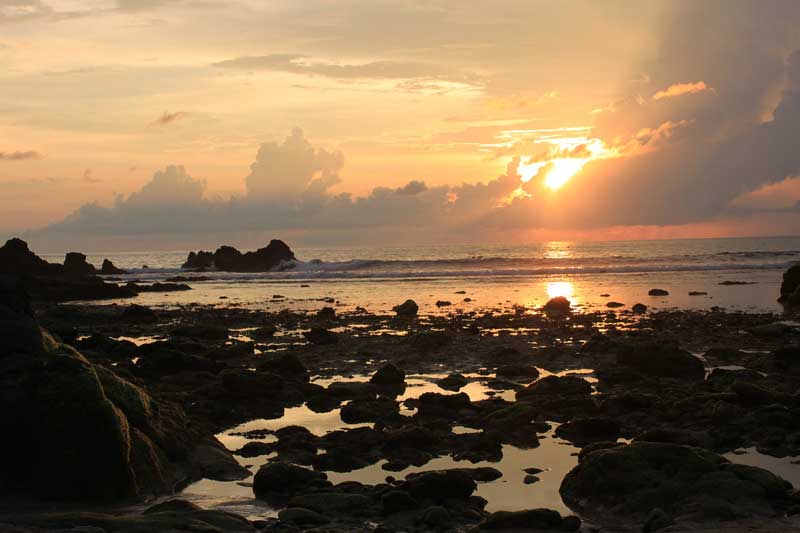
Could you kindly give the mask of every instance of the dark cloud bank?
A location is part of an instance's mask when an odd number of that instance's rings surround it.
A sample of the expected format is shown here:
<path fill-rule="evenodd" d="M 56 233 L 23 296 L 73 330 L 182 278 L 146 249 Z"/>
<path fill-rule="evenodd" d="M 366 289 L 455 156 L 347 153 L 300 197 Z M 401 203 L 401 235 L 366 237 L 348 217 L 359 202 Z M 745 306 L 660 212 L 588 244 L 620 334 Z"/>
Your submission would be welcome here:
<path fill-rule="evenodd" d="M 398 188 L 376 187 L 366 198 L 331 192 L 345 161 L 341 153 L 314 148 L 297 129 L 282 143 L 263 143 L 246 179 L 247 194 L 224 202 L 204 198 L 204 183 L 189 176 L 183 167 L 171 166 L 157 173 L 145 187 L 109 207 L 87 204 L 61 222 L 44 229 L 44 233 L 68 232 L 113 235 L 183 234 L 205 232 L 300 230 L 362 234 L 382 230 L 395 233 L 467 236 L 483 231 L 527 230 L 532 228 L 583 229 L 623 225 L 674 225 L 744 214 L 730 208 L 731 201 L 740 195 L 800 173 L 800 43 L 795 29 L 800 21 L 800 1 L 738 2 L 736 10 L 723 1 L 674 3 L 666 20 L 658 57 L 635 66 L 635 71 L 647 73 L 644 82 L 628 83 L 629 95 L 599 114 L 593 134 L 624 156 L 590 162 L 569 186 L 553 194 L 542 189 L 538 176 L 524 186 L 531 196 L 507 200 L 520 183 L 515 159 L 505 173 L 487 182 L 450 187 L 429 187 L 419 180 Z M 229 67 L 293 69 L 330 68 L 300 64 L 294 56 L 241 59 Z M 336 66 L 337 72 L 322 74 L 345 76 L 363 71 L 390 72 L 398 65 Z M 702 83 L 713 90 L 673 91 L 675 96 L 652 98 L 672 85 Z"/>

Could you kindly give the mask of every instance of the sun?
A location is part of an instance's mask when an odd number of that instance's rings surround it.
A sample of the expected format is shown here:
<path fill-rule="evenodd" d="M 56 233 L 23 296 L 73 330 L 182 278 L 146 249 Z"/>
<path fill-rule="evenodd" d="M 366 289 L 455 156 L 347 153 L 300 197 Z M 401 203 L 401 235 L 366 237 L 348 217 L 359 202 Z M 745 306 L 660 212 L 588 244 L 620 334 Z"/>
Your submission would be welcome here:
<path fill-rule="evenodd" d="M 544 181 L 545 186 L 552 190 L 557 190 L 567 183 L 575 174 L 577 174 L 590 159 L 582 159 L 571 158 L 567 159 L 557 159 L 550 161 L 551 168 L 547 171 Z"/>

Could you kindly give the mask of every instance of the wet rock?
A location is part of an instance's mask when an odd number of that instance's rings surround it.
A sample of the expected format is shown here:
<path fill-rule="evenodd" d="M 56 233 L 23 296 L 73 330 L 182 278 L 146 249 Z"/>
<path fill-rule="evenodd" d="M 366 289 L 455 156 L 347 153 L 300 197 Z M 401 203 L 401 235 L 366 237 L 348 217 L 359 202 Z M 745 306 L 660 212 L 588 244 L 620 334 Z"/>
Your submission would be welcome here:
<path fill-rule="evenodd" d="M 229 335 L 227 327 L 208 324 L 184 324 L 173 328 L 170 332 L 171 336 L 188 338 L 192 339 L 213 340 L 227 340 Z"/>
<path fill-rule="evenodd" d="M 626 305 L 624 303 L 612 301 L 606 303 L 606 307 L 611 308 L 618 308 L 623 307 Z"/>
<path fill-rule="evenodd" d="M 566 298 L 562 296 L 559 296 L 552 298 L 543 306 L 542 310 L 547 313 L 557 313 L 566 314 L 571 311 L 571 305 L 570 301 Z"/>
<path fill-rule="evenodd" d="M 607 418 L 579 418 L 567 422 L 559 426 L 555 431 L 555 435 L 580 446 L 591 443 L 601 441 L 614 441 L 619 437 L 621 429 L 619 422 L 615 420 Z"/>
<path fill-rule="evenodd" d="M 476 482 L 464 471 L 456 470 L 441 470 L 439 471 L 429 471 L 411 474 L 407 476 L 405 482 L 401 484 L 401 488 L 406 491 L 415 499 L 419 501 L 426 501 L 441 502 L 451 498 L 455 500 L 467 500 L 477 488 Z"/>
<path fill-rule="evenodd" d="M 645 343 L 636 345 L 627 345 L 624 350 L 617 353 L 617 363 L 623 365 L 649 376 L 669 378 L 679 378 L 698 381 L 702 381 L 705 376 L 705 369 L 701 360 L 690 353 L 673 346 L 654 343 Z"/>
<path fill-rule="evenodd" d="M 311 526 L 324 525 L 329 523 L 330 519 L 318 513 L 308 509 L 296 507 L 292 507 L 279 511 L 278 519 L 283 523 L 301 526 Z"/>
<path fill-rule="evenodd" d="M 724 286 L 731 286 L 750 285 L 757 284 L 757 282 L 751 282 L 735 280 L 727 280 L 720 282 L 719 285 Z"/>
<path fill-rule="evenodd" d="M 453 304 L 449 301 L 445 300 L 437 300 L 434 304 L 438 307 L 447 307 L 452 305 Z"/>
<path fill-rule="evenodd" d="M 496 376 L 509 379 L 522 378 L 528 380 L 534 380 L 538 378 L 540 374 L 537 368 L 531 365 L 519 364 L 510 364 L 501 366 L 496 369 Z"/>
<path fill-rule="evenodd" d="M 547 531 L 577 531 L 580 527 L 581 521 L 575 517 L 563 518 L 557 511 L 546 509 L 534 509 L 514 512 L 502 511 L 495 512 L 479 525 L 479 530 L 509 530 L 518 531 L 522 530 Z"/>
<path fill-rule="evenodd" d="M 386 493 L 381 496 L 381 503 L 384 514 L 392 514 L 411 510 L 417 508 L 419 504 L 407 491 L 393 490 Z"/>
<path fill-rule="evenodd" d="M 339 339 L 337 334 L 324 328 L 317 327 L 313 327 L 308 331 L 303 333 L 303 335 L 311 344 L 320 345 L 330 345 L 338 343 Z"/>
<path fill-rule="evenodd" d="M 773 516 L 785 507 L 792 485 L 767 471 L 754 467 L 729 463 L 725 458 L 700 448 L 649 442 L 635 442 L 630 445 L 595 451 L 589 454 L 564 478 L 560 490 L 563 499 L 570 507 L 590 516 L 613 516 L 630 519 L 644 519 L 653 508 L 660 507 L 669 515 L 693 515 L 701 520 L 753 516 Z"/>
<path fill-rule="evenodd" d="M 420 521 L 428 526 L 438 528 L 442 528 L 446 526 L 450 523 L 452 518 L 450 512 L 445 507 L 439 506 L 432 506 L 425 509 L 422 514 Z"/>
<path fill-rule="evenodd" d="M 330 487 L 331 483 L 327 479 L 327 475 L 309 469 L 283 462 L 272 462 L 262 466 L 255 475 L 253 481 L 253 490 L 256 497 L 267 501 L 288 497 L 314 489 Z"/>
<path fill-rule="evenodd" d="M 180 513 L 185 513 L 203 510 L 198 505 L 183 499 L 177 498 L 173 498 L 149 507 L 143 511 L 143 514 L 150 514 L 163 512 Z"/>
<path fill-rule="evenodd" d="M 157 282 L 143 285 L 135 282 L 129 282 L 124 286 L 128 289 L 136 293 L 151 292 L 178 292 L 191 290 L 190 286 L 185 284 L 171 283 L 165 283 Z"/>
<path fill-rule="evenodd" d="M 340 415 L 343 422 L 350 424 L 356 424 L 370 422 L 384 422 L 399 418 L 399 404 L 395 401 L 384 397 L 380 397 L 376 399 L 361 399 L 353 400 L 346 404 L 341 408 Z"/>
<path fill-rule="evenodd" d="M 708 294 L 707 292 L 703 291 L 689 291 L 688 294 L 690 296 L 704 296 Z"/>
<path fill-rule="evenodd" d="M 376 385 L 402 385 L 405 381 L 405 373 L 391 362 L 382 367 L 374 373 L 369 382 Z"/>
<path fill-rule="evenodd" d="M 417 315 L 419 307 L 414 300 L 409 299 L 401 304 L 395 306 L 391 309 L 397 314 L 398 317 L 405 318 L 413 317 Z"/>
<path fill-rule="evenodd" d="M 419 397 L 416 402 L 408 402 L 408 404 L 417 406 L 419 415 L 424 416 L 452 416 L 461 410 L 470 410 L 474 407 L 471 402 L 468 395 L 464 393 L 452 394 L 443 394 L 431 392 L 426 392 Z"/>
<path fill-rule="evenodd" d="M 275 449 L 275 444 L 256 441 L 252 441 L 247 443 L 233 453 L 236 455 L 249 458 L 271 454 Z"/>
<path fill-rule="evenodd" d="M 658 288 L 653 288 L 648 291 L 648 295 L 651 296 L 668 296 L 669 292 L 666 290 Z"/>
<path fill-rule="evenodd" d="M 523 482 L 523 483 L 527 485 L 536 483 L 536 482 L 540 481 L 540 479 L 537 475 L 529 474 L 524 477 Z"/>
<path fill-rule="evenodd" d="M 234 481 L 243 479 L 250 476 L 250 472 L 239 464 L 223 446 L 197 445 L 193 450 L 191 456 L 191 464 L 199 470 L 198 475 L 210 479 L 220 481 Z"/>
<path fill-rule="evenodd" d="M 126 274 L 126 271 L 118 268 L 108 259 L 104 259 L 99 274 L 104 275 L 119 275 Z"/>
<path fill-rule="evenodd" d="M 568 375 L 560 377 L 552 375 L 545 377 L 523 389 L 516 392 L 516 401 L 529 405 L 538 416 L 558 421 L 564 421 L 575 416 L 590 416 L 597 411 L 597 406 L 591 396 L 592 389 L 590 384 L 582 378 Z"/>
<path fill-rule="evenodd" d="M 346 513 L 365 509 L 371 505 L 371 501 L 369 497 L 362 494 L 343 492 L 337 492 L 333 490 L 325 490 L 327 491 L 299 495 L 292 498 L 288 504 L 291 507 L 297 507 L 309 509 L 321 513 Z"/>
<path fill-rule="evenodd" d="M 468 381 L 463 375 L 454 373 L 440 379 L 436 382 L 439 387 L 445 390 L 457 392 L 466 385 Z"/>
<path fill-rule="evenodd" d="M 321 308 L 317 313 L 317 318 L 324 320 L 332 320 L 336 318 L 336 312 L 334 308 L 327 306 Z"/>
<path fill-rule="evenodd" d="M 638 303 L 633 305 L 631 309 L 634 314 L 643 314 L 647 311 L 647 307 L 646 305 L 641 303 Z"/>
<path fill-rule="evenodd" d="M 131 304 L 123 310 L 120 316 L 121 320 L 134 323 L 142 323 L 153 324 L 159 322 L 159 317 L 157 313 L 148 307 L 136 304 Z"/>
<path fill-rule="evenodd" d="M 307 369 L 296 355 L 287 353 L 267 358 L 259 362 L 257 366 L 258 371 L 262 372 L 266 372 L 302 382 L 308 382 L 309 378 L 309 374 Z"/>
<path fill-rule="evenodd" d="M 253 252 L 242 253 L 233 247 L 227 246 L 222 246 L 213 253 L 202 251 L 190 253 L 182 267 L 183 269 L 202 270 L 211 268 L 222 271 L 241 272 L 266 272 L 286 268 L 291 268 L 296 260 L 294 254 L 288 246 L 282 240 L 271 240 L 268 245 Z"/>
<path fill-rule="evenodd" d="M 588 395 L 592 392 L 591 385 L 585 379 L 572 375 L 560 376 L 550 375 L 539 380 L 517 393 L 517 399 L 520 400 L 536 396 Z"/>

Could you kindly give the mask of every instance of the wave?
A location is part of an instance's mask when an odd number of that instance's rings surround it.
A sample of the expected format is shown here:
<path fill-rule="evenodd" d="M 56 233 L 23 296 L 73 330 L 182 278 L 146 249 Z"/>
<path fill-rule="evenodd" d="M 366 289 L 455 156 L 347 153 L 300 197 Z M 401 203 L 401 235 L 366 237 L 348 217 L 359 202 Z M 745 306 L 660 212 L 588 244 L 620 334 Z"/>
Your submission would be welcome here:
<path fill-rule="evenodd" d="M 679 261 L 658 259 L 612 260 L 604 257 L 605 263 L 590 259 L 570 260 L 550 260 L 523 258 L 502 258 L 495 257 L 412 261 L 355 260 L 338 262 L 310 261 L 297 263 L 293 269 L 274 272 L 254 273 L 244 273 L 209 271 L 196 273 L 166 268 L 139 270 L 132 270 L 126 275 L 118 277 L 127 280 L 132 279 L 160 281 L 177 274 L 188 278 L 203 276 L 209 282 L 246 282 L 250 281 L 363 279 L 378 280 L 406 280 L 440 278 L 535 277 L 563 275 L 612 274 L 642 274 L 664 272 L 742 271 L 781 271 L 798 262 L 794 260 L 767 262 L 735 262 Z"/>

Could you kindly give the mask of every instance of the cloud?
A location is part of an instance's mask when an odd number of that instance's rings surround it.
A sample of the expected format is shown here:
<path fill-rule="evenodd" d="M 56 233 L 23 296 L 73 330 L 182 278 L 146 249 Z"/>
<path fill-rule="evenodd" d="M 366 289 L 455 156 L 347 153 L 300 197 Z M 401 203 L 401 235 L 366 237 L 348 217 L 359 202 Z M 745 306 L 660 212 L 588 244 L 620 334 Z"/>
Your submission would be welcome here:
<path fill-rule="evenodd" d="M 183 119 L 190 115 L 189 113 L 181 111 L 171 113 L 166 111 L 161 115 L 154 121 L 149 125 L 154 126 L 165 126 Z"/>
<path fill-rule="evenodd" d="M 213 63 L 212 66 L 220 68 L 253 71 L 262 70 L 286 72 L 296 74 L 325 77 L 344 80 L 365 79 L 407 79 L 420 78 L 443 79 L 466 82 L 475 80 L 475 76 L 455 72 L 451 69 L 428 63 L 419 62 L 386 60 L 355 64 L 344 64 L 310 61 L 307 56 L 300 54 L 271 54 L 260 56 L 245 56 Z"/>
<path fill-rule="evenodd" d="M 716 94 L 716 91 L 712 88 L 707 86 L 703 81 L 692 83 L 681 83 L 670 85 L 667 89 L 656 92 L 653 96 L 653 100 L 658 100 L 691 94 L 696 94 L 704 92 L 711 92 Z"/>
<path fill-rule="evenodd" d="M 23 160 L 38 159 L 42 157 L 38 152 L 29 150 L 28 151 L 24 151 L 4 152 L 0 151 L 0 161 L 19 161 Z"/>

